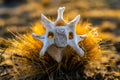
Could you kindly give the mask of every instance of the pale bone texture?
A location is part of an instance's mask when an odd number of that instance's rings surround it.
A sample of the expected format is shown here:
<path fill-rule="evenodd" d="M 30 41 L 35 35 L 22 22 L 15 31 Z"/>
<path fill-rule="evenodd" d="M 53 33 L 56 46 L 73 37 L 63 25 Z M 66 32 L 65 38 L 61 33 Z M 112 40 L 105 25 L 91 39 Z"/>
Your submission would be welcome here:
<path fill-rule="evenodd" d="M 42 50 L 41 48 L 39 55 L 40 53 L 40 56 L 44 55 L 47 50 L 49 48 L 49 53 L 54 59 L 53 55 L 57 54 L 57 52 L 59 56 L 60 55 L 63 53 L 59 52 L 63 50 L 60 48 L 63 48 L 67 46 L 68 45 L 72 47 L 80 56 L 83 56 L 84 55 L 84 51 L 79 47 L 78 42 L 79 42 L 85 39 L 87 35 L 86 34 L 84 35 L 77 35 L 76 32 L 76 26 L 80 19 L 80 15 L 79 15 L 74 19 L 68 23 L 65 22 L 63 18 L 63 13 L 65 8 L 64 7 L 60 7 L 58 10 L 58 16 L 55 22 L 50 21 L 49 19 L 42 14 L 41 13 L 41 18 L 42 24 L 46 29 L 46 33 L 42 36 L 40 36 L 34 33 L 32 35 L 34 38 L 43 42 L 43 45 Z M 73 37 L 71 40 L 69 37 L 71 32 L 73 36 Z M 56 45 L 56 48 L 54 47 L 48 48 L 51 46 L 53 45 Z M 48 37 L 50 33 L 52 33 L 51 38 Z M 62 23 L 62 25 L 57 25 L 58 23 Z M 53 50 L 55 49 L 59 49 L 57 50 Z M 58 62 L 61 60 L 57 60 Z M 57 55 L 56 58 L 58 58 Z"/>

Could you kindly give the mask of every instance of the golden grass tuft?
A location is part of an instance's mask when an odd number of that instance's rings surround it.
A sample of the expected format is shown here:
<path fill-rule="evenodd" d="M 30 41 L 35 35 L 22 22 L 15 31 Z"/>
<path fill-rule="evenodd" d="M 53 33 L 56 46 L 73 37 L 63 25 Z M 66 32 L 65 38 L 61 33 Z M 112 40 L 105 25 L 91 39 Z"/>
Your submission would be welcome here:
<path fill-rule="evenodd" d="M 98 32 L 97 33 L 97 28 L 93 28 L 92 29 L 91 24 L 87 23 L 85 23 L 77 25 L 76 30 L 76 32 L 78 35 L 87 34 L 87 38 L 81 42 L 80 41 L 80 45 L 85 51 L 86 52 L 85 55 L 89 60 L 95 60 L 99 59 L 99 58 L 101 54 L 101 50 L 99 45 L 101 40 L 101 39 Z"/>
<path fill-rule="evenodd" d="M 67 73 L 71 73 L 71 75 L 74 74 L 74 71 L 80 71 L 80 74 L 83 74 L 84 70 L 84 67 L 83 67 L 86 63 L 87 62 L 94 60 L 95 61 L 100 59 L 101 52 L 99 44 L 101 39 L 100 39 L 96 29 L 91 27 L 92 26 L 88 23 L 79 23 L 76 28 L 76 33 L 79 35 L 87 34 L 87 38 L 81 42 L 79 44 L 81 48 L 85 51 L 85 55 L 82 57 L 77 54 L 76 53 L 72 48 L 67 46 L 63 52 L 65 55 L 63 58 L 62 62 L 58 63 L 51 58 L 48 54 L 46 54 L 42 57 L 39 57 L 39 52 L 42 47 L 43 43 L 39 41 L 32 38 L 31 34 L 34 33 L 41 35 L 45 34 L 45 30 L 43 26 L 41 24 L 37 23 L 36 23 L 34 27 L 31 28 L 31 32 L 24 35 L 17 34 L 16 39 L 9 40 L 12 44 L 13 45 L 9 47 L 8 52 L 10 52 L 9 54 L 12 56 L 11 59 L 14 65 L 15 72 L 16 70 L 18 74 L 13 74 L 12 72 L 12 76 L 16 77 L 17 75 L 17 78 L 25 76 L 25 77 L 39 75 L 47 74 L 49 76 L 50 73 L 56 72 L 56 70 L 62 71 L 62 70 L 66 72 Z M 59 74 L 58 76 L 60 76 Z"/>
<path fill-rule="evenodd" d="M 10 49 L 14 52 L 12 53 L 16 53 L 20 55 L 25 56 L 32 58 L 34 55 L 38 55 L 39 51 L 42 47 L 42 42 L 39 41 L 34 39 L 33 38 L 31 35 L 31 33 L 35 33 L 41 35 L 45 34 L 45 30 L 43 26 L 41 24 L 37 23 L 36 23 L 34 27 L 31 28 L 32 31 L 30 31 L 32 32 L 24 35 L 19 35 L 15 37 L 17 38 L 10 41 L 10 43 L 11 41 L 13 45 L 14 46 L 10 47 L 14 49 Z M 97 56 L 100 55 L 101 52 L 100 51 L 99 53 L 100 49 L 99 43 L 101 39 L 100 40 L 100 36 L 99 36 L 97 31 L 96 28 L 92 28 L 91 25 L 92 24 L 86 23 L 81 23 L 77 25 L 76 30 L 77 35 L 80 35 L 87 34 L 87 38 L 81 42 L 80 43 L 79 45 L 84 49 L 86 53 L 85 55 L 88 57 L 90 57 L 90 59 L 96 59 Z"/>

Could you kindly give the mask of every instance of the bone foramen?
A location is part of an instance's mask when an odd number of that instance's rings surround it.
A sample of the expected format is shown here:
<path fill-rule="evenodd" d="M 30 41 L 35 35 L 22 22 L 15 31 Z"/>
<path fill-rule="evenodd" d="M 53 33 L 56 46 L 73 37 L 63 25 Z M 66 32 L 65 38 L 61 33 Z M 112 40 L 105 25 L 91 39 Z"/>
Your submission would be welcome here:
<path fill-rule="evenodd" d="M 50 21 L 49 19 L 42 14 L 41 16 L 42 24 L 46 29 L 46 31 L 45 35 L 41 36 L 38 35 L 33 33 L 32 35 L 34 38 L 43 42 L 43 46 L 39 54 L 41 55 L 45 55 L 44 54 L 48 48 L 49 47 L 52 45 L 55 45 L 59 48 L 63 48 L 67 46 L 68 45 L 72 47 L 79 55 L 84 55 L 84 50 L 83 52 L 82 48 L 79 47 L 78 42 L 79 42 L 85 39 L 87 35 L 85 35 L 87 34 L 83 35 L 80 36 L 76 34 L 76 30 L 74 29 L 76 29 L 76 25 L 79 21 L 80 19 L 80 15 L 79 15 L 74 19 L 68 23 L 65 22 L 63 18 L 63 13 L 65 8 L 64 7 L 60 7 L 58 10 L 58 16 L 55 22 Z M 53 33 L 52 38 L 48 38 L 48 36 L 51 31 Z M 71 39 L 69 39 L 69 33 L 72 33 L 73 34 L 73 38 Z M 62 25 L 57 26 L 57 22 L 58 23 L 60 22 L 65 25 L 60 26 Z"/>

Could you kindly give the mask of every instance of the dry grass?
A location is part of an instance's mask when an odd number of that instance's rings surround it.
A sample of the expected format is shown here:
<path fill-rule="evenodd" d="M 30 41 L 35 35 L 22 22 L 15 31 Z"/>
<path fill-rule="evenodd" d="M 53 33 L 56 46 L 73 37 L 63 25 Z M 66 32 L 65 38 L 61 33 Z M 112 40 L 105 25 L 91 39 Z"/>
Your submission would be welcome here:
<path fill-rule="evenodd" d="M 65 54 L 63 58 L 62 62 L 58 63 L 51 58 L 48 54 L 46 54 L 42 57 L 39 57 L 39 52 L 42 46 L 42 44 L 41 42 L 36 40 L 32 38 L 31 34 L 32 32 L 37 34 L 42 35 L 45 33 L 45 29 L 43 28 L 41 24 L 37 23 L 34 27 L 31 28 L 31 33 L 29 33 L 22 35 L 18 34 L 16 37 L 16 39 L 12 39 L 8 40 L 12 43 L 12 47 L 11 45 L 7 50 L 9 56 L 10 55 L 12 59 L 10 62 L 9 59 L 4 62 L 6 64 L 12 65 L 14 69 L 14 72 L 18 72 L 15 74 L 10 74 L 16 78 L 28 77 L 29 76 L 34 76 L 38 74 L 41 76 L 45 74 L 49 75 L 48 78 L 50 75 L 55 76 L 50 73 L 54 73 L 59 74 L 55 72 L 58 71 L 64 71 L 65 74 L 68 74 L 70 71 L 70 74 L 75 74 L 73 73 L 80 70 L 80 74 L 78 75 L 83 75 L 84 73 L 84 67 L 88 62 L 93 61 L 100 60 L 100 55 L 102 54 L 100 48 L 99 44 L 101 39 L 100 39 L 98 34 L 95 28 L 91 28 L 89 23 L 82 23 L 78 24 L 76 28 L 76 32 L 78 35 L 87 34 L 87 38 L 83 41 L 79 43 L 80 47 L 82 47 L 83 48 L 85 52 L 85 56 L 83 57 L 79 56 L 71 47 L 67 46 L 63 52 Z M 11 62 L 13 63 L 8 63 Z M 56 78 L 58 77 L 57 75 Z M 80 67 L 81 65 L 81 69 Z"/>

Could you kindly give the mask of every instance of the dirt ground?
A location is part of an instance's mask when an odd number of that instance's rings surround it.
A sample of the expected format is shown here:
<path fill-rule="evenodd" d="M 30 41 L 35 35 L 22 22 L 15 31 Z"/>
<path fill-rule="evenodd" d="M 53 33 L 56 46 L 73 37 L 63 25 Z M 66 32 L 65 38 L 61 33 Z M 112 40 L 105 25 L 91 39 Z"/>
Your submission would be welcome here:
<path fill-rule="evenodd" d="M 101 64 L 101 66 L 98 66 L 94 65 L 94 62 L 89 64 L 88 63 L 89 68 L 85 68 L 87 69 L 84 71 L 87 77 L 87 78 L 82 79 L 89 80 L 120 80 L 120 0 L 30 0 L 32 1 L 28 0 L 0 0 L 0 54 L 1 56 L 3 52 L 4 54 L 4 51 L 9 45 L 6 40 L 10 38 L 14 38 L 14 37 L 10 32 L 23 34 L 29 32 L 30 28 L 36 23 L 41 21 L 40 17 L 41 13 L 43 13 L 48 17 L 49 17 L 54 20 L 55 18 L 56 20 L 57 13 L 57 9 L 62 6 L 66 7 L 64 15 L 64 17 L 68 18 L 68 20 L 72 20 L 73 18 L 79 14 L 81 15 L 81 21 L 83 22 L 87 22 L 91 23 L 94 27 L 97 27 L 99 32 L 103 35 L 103 40 L 100 45 L 103 49 L 107 49 L 106 50 L 102 56 L 103 60 L 99 63 L 98 61 L 98 64 Z M 7 72 L 6 74 L 4 71 L 4 67 L 0 67 L 0 80 L 9 80 L 8 76 L 6 79 Z M 2 62 L 2 57 L 0 57 L 0 62 Z"/>

